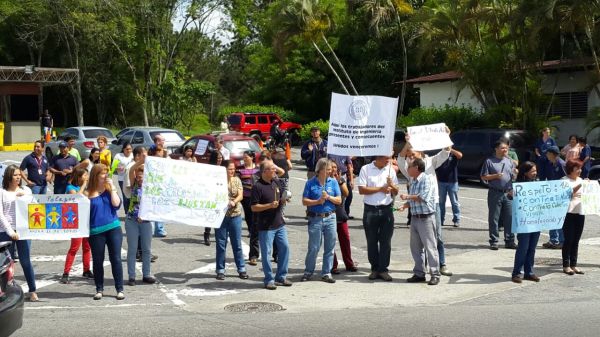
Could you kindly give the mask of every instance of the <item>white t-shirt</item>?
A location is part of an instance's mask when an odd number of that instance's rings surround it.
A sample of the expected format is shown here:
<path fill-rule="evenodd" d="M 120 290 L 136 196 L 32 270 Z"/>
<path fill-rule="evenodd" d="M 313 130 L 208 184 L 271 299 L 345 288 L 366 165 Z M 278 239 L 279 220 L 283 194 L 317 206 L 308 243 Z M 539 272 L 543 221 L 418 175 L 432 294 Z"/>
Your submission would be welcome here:
<path fill-rule="evenodd" d="M 118 181 L 122 182 L 123 180 L 124 182 L 125 171 L 127 167 L 128 164 L 133 161 L 133 154 L 131 154 L 127 157 L 122 153 L 117 153 L 114 158 L 113 161 L 118 160 L 119 164 L 117 165 L 117 169 Z"/>
<path fill-rule="evenodd" d="M 223 158 L 223 160 L 230 160 L 230 151 L 224 146 L 222 146 L 220 150 L 221 154 Z"/>
<path fill-rule="evenodd" d="M 24 186 L 16 191 L 12 192 L 7 191 L 3 189 L 0 189 L 0 232 L 6 232 L 10 236 L 14 235 L 16 228 L 16 206 L 17 192 L 20 191 L 26 194 L 31 194 L 31 191 L 28 187 Z"/>
<path fill-rule="evenodd" d="M 394 170 L 388 165 L 381 169 L 377 168 L 373 162 L 363 166 L 360 171 L 358 179 L 357 186 L 372 187 L 381 187 L 387 184 L 387 178 L 391 177 L 394 185 L 399 184 Z M 364 196 L 364 203 L 373 206 L 377 206 L 388 205 L 393 202 L 392 194 L 384 194 L 382 191 Z"/>
<path fill-rule="evenodd" d="M 127 198 L 131 198 L 131 183 L 129 178 L 129 174 L 131 167 L 136 163 L 133 160 L 126 166 L 123 181 L 123 193 Z"/>
<path fill-rule="evenodd" d="M 575 193 L 574 193 L 571 199 L 569 204 L 568 213 L 580 214 L 584 214 L 582 212 L 581 200 L 582 188 L 581 188 Z M 569 180 L 568 181 L 569 183 L 572 189 L 573 189 L 577 186 L 583 182 L 582 178 L 578 177 L 574 180 L 566 176 L 561 179 Z"/>

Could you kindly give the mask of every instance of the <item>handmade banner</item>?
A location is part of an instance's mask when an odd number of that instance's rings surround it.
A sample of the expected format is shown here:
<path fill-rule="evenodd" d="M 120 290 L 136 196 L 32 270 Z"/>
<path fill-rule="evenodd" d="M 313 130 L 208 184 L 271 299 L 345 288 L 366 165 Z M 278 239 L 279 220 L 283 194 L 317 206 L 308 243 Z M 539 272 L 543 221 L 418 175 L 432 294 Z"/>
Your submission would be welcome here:
<path fill-rule="evenodd" d="M 346 156 L 364 156 L 383 155 L 392 156 L 394 135 L 398 102 L 397 98 L 377 96 L 351 96 L 332 93 L 327 153 Z"/>
<path fill-rule="evenodd" d="M 600 215 L 600 185 L 597 180 L 583 180 L 581 192 L 582 211 L 584 215 Z"/>
<path fill-rule="evenodd" d="M 445 148 L 454 145 L 450 138 L 445 123 L 439 123 L 435 124 L 416 126 L 408 127 L 407 132 L 410 137 L 410 143 L 414 150 L 419 151 L 425 151 Z"/>
<path fill-rule="evenodd" d="M 553 229 L 561 229 L 567 212 L 572 193 L 572 189 L 568 181 L 564 180 L 546 181 L 518 183 L 513 183 L 512 222 L 512 233 L 527 233 Z"/>
<path fill-rule="evenodd" d="M 197 145 L 195 152 L 196 155 L 200 155 L 201 156 L 205 154 L 208 144 L 208 140 L 199 139 Z"/>
<path fill-rule="evenodd" d="M 225 167 L 154 157 L 147 157 L 145 161 L 142 194 L 140 205 L 139 217 L 144 220 L 183 224 L 197 226 L 219 228 L 228 206 L 228 196 L 226 172 Z"/>
<path fill-rule="evenodd" d="M 88 198 L 80 194 L 58 195 L 33 195 L 29 194 L 16 199 L 16 230 L 22 240 L 30 239 L 33 240 L 64 240 L 89 236 L 89 225 L 90 203 Z"/>

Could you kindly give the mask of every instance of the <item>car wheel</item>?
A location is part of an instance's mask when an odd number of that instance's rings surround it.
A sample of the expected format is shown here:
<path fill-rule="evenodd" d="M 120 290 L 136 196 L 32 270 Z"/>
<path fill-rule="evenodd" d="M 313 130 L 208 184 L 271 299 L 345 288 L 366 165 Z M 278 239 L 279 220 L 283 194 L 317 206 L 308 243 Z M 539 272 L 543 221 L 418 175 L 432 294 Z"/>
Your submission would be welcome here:
<path fill-rule="evenodd" d="M 53 155 L 53 154 L 50 148 L 47 147 L 45 151 L 46 155 L 46 157 L 48 160 L 52 159 Z"/>

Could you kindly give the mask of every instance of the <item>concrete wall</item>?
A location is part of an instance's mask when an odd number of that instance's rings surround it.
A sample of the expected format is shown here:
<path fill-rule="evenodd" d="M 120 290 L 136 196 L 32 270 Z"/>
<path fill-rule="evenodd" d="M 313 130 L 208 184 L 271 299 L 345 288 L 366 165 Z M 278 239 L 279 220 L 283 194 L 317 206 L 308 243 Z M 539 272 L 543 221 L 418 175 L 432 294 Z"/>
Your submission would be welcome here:
<path fill-rule="evenodd" d="M 41 129 L 39 121 L 32 122 L 26 121 L 12 121 L 5 126 L 5 131 L 10 130 L 8 137 L 5 137 L 5 144 L 9 145 L 13 144 L 24 143 L 32 143 L 36 140 L 41 139 Z"/>
<path fill-rule="evenodd" d="M 448 81 L 444 82 L 424 83 L 415 85 L 415 87 L 420 89 L 420 105 L 423 107 L 442 107 L 446 105 L 457 106 L 469 106 L 478 110 L 482 109 L 482 106 L 469 88 L 464 88 L 460 89 L 457 81 Z"/>

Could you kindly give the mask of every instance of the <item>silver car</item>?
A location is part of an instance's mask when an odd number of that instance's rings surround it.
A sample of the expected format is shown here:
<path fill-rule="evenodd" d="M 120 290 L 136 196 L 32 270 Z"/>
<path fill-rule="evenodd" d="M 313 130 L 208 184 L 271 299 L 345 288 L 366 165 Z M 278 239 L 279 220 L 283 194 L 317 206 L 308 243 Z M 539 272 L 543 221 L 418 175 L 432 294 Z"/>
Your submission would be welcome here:
<path fill-rule="evenodd" d="M 176 130 L 157 127 L 129 127 L 119 132 L 117 139 L 110 144 L 109 147 L 114 157 L 117 153 L 121 152 L 122 146 L 125 142 L 129 142 L 134 148 L 139 145 L 144 146 L 148 149 L 154 144 L 153 138 L 158 134 L 162 135 L 165 139 L 164 147 L 167 149 L 168 154 L 172 153 L 175 149 L 179 147 L 185 142 L 185 138 L 180 132 Z"/>
<path fill-rule="evenodd" d="M 78 150 L 82 159 L 88 158 L 92 148 L 98 147 L 96 138 L 99 136 L 105 136 L 108 140 L 109 145 L 115 138 L 112 132 L 105 128 L 93 126 L 85 126 L 81 127 L 71 127 L 66 129 L 55 139 L 45 144 L 45 153 L 47 158 L 50 159 L 59 152 L 58 144 L 70 135 L 75 141 L 74 147 Z"/>

